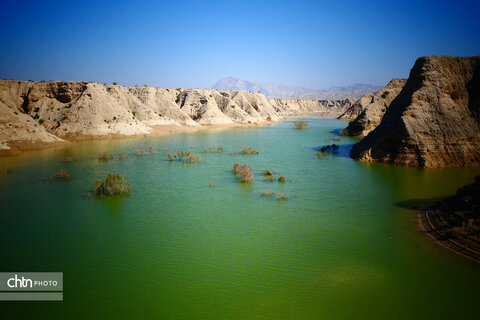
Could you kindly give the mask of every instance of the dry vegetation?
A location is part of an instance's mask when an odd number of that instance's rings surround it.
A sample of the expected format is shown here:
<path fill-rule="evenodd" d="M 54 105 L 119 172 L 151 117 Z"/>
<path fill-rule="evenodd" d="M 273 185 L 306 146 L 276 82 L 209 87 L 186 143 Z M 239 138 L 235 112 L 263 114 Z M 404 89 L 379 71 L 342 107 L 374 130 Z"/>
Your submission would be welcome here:
<path fill-rule="evenodd" d="M 246 165 L 241 165 L 237 163 L 236 162 L 233 166 L 233 171 L 235 175 L 240 182 L 252 182 L 254 179 L 254 173 L 251 167 L 250 167 Z"/>
<path fill-rule="evenodd" d="M 269 197 L 274 195 L 274 191 L 272 190 L 261 190 L 261 195 L 265 197 Z"/>
<path fill-rule="evenodd" d="M 266 176 L 271 176 L 276 172 L 273 170 L 265 169 L 264 167 L 263 172 L 263 174 Z"/>
<path fill-rule="evenodd" d="M 263 180 L 263 181 L 267 181 L 274 182 L 275 180 L 275 176 L 271 175 L 268 175 L 264 177 Z"/>
<path fill-rule="evenodd" d="M 69 173 L 67 169 L 59 169 L 54 175 L 55 178 L 58 179 L 68 179 L 69 177 Z"/>
<path fill-rule="evenodd" d="M 293 121 L 293 123 L 294 129 L 301 130 L 308 128 L 308 123 L 306 121 L 302 120 L 296 120 L 298 121 Z"/>
<path fill-rule="evenodd" d="M 105 196 L 110 196 L 116 194 L 128 193 L 130 190 L 131 184 L 127 181 L 125 179 L 122 175 L 118 174 L 113 174 L 109 173 L 105 180 L 96 180 L 93 187 L 93 190 L 96 195 Z"/>
<path fill-rule="evenodd" d="M 113 155 L 107 152 L 103 152 L 105 153 L 101 153 L 98 155 L 98 159 L 104 161 L 112 160 L 113 159 Z"/>
<path fill-rule="evenodd" d="M 167 156 L 169 161 L 173 161 L 175 160 L 184 162 L 189 163 L 196 163 L 194 162 L 201 163 L 202 161 L 202 156 L 199 154 L 192 153 L 188 151 L 182 150 L 183 151 L 178 150 L 176 154 L 170 153 L 169 152 Z"/>
<path fill-rule="evenodd" d="M 323 146 L 316 152 L 316 156 L 319 160 L 320 159 L 324 157 L 333 153 L 336 153 L 338 150 L 338 145 L 334 144 L 330 145 Z"/>
<path fill-rule="evenodd" d="M 203 152 L 207 154 L 208 153 L 222 153 L 224 152 L 224 148 L 221 146 L 207 148 L 203 146 L 202 145 L 203 151 Z"/>
<path fill-rule="evenodd" d="M 274 177 L 275 171 L 273 170 L 267 169 L 263 169 L 263 172 L 264 176 L 263 181 L 265 181 L 274 182 L 276 179 L 275 175 Z M 281 175 L 278 178 L 278 182 L 282 183 L 286 181 L 286 180 L 285 176 Z"/>
<path fill-rule="evenodd" d="M 253 155 L 251 154 L 258 155 L 259 153 L 259 152 L 251 147 L 242 147 L 242 150 L 240 152 L 241 154 L 246 155 Z"/>
<path fill-rule="evenodd" d="M 288 200 L 288 194 L 286 193 L 281 193 L 277 194 L 277 200 Z"/>

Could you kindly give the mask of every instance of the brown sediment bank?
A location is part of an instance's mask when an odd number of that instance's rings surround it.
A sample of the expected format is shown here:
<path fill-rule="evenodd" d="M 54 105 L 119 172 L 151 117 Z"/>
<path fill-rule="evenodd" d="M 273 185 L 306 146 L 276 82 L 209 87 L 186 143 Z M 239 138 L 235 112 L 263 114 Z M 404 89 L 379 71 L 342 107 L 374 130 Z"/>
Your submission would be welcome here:
<path fill-rule="evenodd" d="M 480 177 L 477 177 L 475 182 L 459 189 L 455 195 L 442 201 L 438 202 L 434 205 L 420 213 L 419 217 L 420 223 L 423 229 L 443 246 L 475 261 L 480 263 Z"/>

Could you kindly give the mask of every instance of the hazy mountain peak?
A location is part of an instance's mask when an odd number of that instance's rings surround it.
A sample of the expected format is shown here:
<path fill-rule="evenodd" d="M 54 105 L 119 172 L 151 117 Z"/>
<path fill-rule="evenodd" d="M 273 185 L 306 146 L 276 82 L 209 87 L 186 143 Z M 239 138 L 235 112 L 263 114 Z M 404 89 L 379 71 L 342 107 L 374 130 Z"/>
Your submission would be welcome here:
<path fill-rule="evenodd" d="M 269 97 L 284 98 L 307 99 L 322 99 L 326 100 L 343 99 L 353 97 L 358 98 L 366 94 L 373 93 L 381 89 L 383 86 L 367 84 L 356 84 L 340 87 L 333 87 L 326 89 L 313 89 L 305 87 L 288 86 L 284 85 L 263 84 L 238 78 L 231 76 L 220 79 L 211 89 L 224 90 L 235 90 L 255 92 L 260 92 Z"/>

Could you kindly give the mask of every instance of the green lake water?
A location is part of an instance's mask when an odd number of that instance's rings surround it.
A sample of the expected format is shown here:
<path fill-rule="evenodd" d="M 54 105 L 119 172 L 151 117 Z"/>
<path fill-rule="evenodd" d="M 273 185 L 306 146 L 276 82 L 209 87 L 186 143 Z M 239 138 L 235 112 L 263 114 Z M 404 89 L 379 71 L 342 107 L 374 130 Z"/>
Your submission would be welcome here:
<path fill-rule="evenodd" d="M 32 152 L 20 156 L 0 159 L 0 271 L 37 272 L 64 272 L 64 302 L 0 302 L 2 319 L 375 319 L 471 319 L 478 315 L 480 266 L 439 246 L 419 228 L 412 205 L 453 194 L 458 187 L 473 181 L 480 170 L 464 168 L 425 170 L 355 162 L 347 156 L 355 139 L 343 138 L 341 142 L 325 142 L 348 123 L 336 120 L 308 118 L 309 130 L 294 130 L 290 120 L 267 127 L 230 129 L 139 139 L 81 142 L 58 148 Z M 108 172 L 121 173 L 132 185 L 130 195 L 107 198 L 86 197 L 96 179 L 105 177 Z M 206 162 L 197 165 L 167 161 L 167 153 L 182 149 L 200 153 Z M 235 162 L 249 164 L 255 171 L 255 181 L 250 184 L 238 183 L 230 170 Z M 339 153 L 319 160 L 314 157 L 316 147 L 332 143 L 340 143 Z M 288 179 L 284 184 L 262 181 L 262 168 L 273 169 Z M 67 182 L 42 180 L 61 168 L 67 168 L 72 178 Z M 99 161 L 96 157 L 101 152 L 126 153 L 126 160 Z M 262 189 L 288 194 L 289 200 L 281 201 L 259 195 Z M 230 156 L 242 146 L 252 146 L 260 155 Z M 208 147 L 222 145 L 226 152 L 219 154 L 203 154 L 201 145 Z M 137 157 L 134 151 L 152 146 L 154 154 Z M 68 156 L 79 159 L 65 164 L 59 161 Z"/>

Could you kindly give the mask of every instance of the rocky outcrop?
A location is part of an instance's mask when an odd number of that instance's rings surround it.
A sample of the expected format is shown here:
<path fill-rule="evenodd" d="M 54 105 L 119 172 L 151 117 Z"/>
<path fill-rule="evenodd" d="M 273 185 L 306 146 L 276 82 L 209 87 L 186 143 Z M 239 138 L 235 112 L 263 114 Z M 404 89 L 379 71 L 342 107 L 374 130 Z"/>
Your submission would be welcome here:
<path fill-rule="evenodd" d="M 341 135 L 348 136 L 363 137 L 365 136 L 379 125 L 387 109 L 391 103 L 401 91 L 407 80 L 405 79 L 394 79 L 389 82 L 387 86 L 373 95 L 368 95 L 364 96 L 360 99 L 355 104 L 339 117 L 339 119 L 350 119 L 351 117 L 355 117 L 341 133 Z"/>
<path fill-rule="evenodd" d="M 447 247 L 453 250 L 480 262 L 480 177 L 477 177 L 475 182 L 462 188 L 453 196 L 437 203 L 420 214 L 422 224 L 425 230 Z"/>
<path fill-rule="evenodd" d="M 480 57 L 423 57 L 418 59 L 411 71 L 407 82 L 402 90 L 389 106 L 380 124 L 361 141 L 352 147 L 351 156 L 355 159 L 363 161 L 375 161 L 407 166 L 434 167 L 461 166 L 480 166 Z"/>
<path fill-rule="evenodd" d="M 337 117 L 337 119 L 342 120 L 351 121 L 353 120 L 361 114 L 369 104 L 373 102 L 374 97 L 373 94 L 366 94 L 359 99 L 342 113 L 342 114 Z"/>
<path fill-rule="evenodd" d="M 127 87 L 116 85 L 104 85 L 92 82 L 67 82 L 61 81 L 43 82 L 0 80 L 0 149 L 8 149 L 9 145 L 21 142 L 57 142 L 69 139 L 115 135 L 135 135 L 151 133 L 153 128 L 164 125 L 185 126 L 197 126 L 228 124 L 257 124 L 281 120 L 283 115 L 299 113 L 318 113 L 335 115 L 351 102 L 267 99 L 263 94 L 240 91 L 222 91 L 207 89 L 176 89 L 172 90 L 150 87 Z"/>

